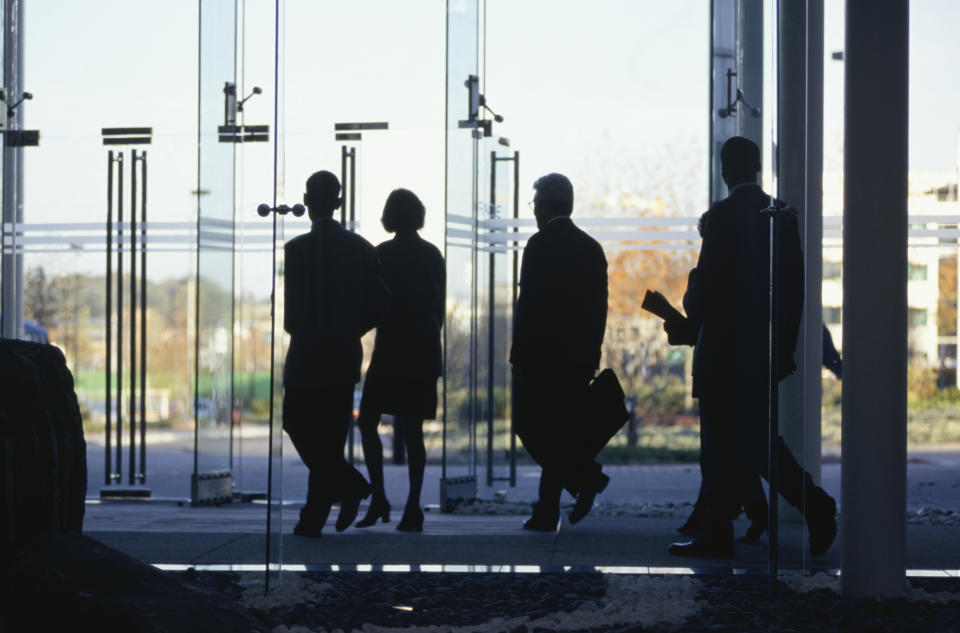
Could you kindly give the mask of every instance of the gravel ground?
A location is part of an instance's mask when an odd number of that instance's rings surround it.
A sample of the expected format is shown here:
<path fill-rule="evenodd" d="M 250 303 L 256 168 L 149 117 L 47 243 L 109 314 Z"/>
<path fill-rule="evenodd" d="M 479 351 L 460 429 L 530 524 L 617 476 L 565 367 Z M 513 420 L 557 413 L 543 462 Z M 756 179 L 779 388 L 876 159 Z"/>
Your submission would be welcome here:
<path fill-rule="evenodd" d="M 312 633 L 418 631 L 434 633 L 542 633 L 553 631 L 596 633 L 643 631 L 698 632 L 829 632 L 852 631 L 869 633 L 910 631 L 937 632 L 960 632 L 960 582 L 956 579 L 913 579 L 905 597 L 893 600 L 851 599 L 839 596 L 839 578 L 820 574 L 810 577 L 789 577 L 778 585 L 778 595 L 772 599 L 765 576 L 642 576 L 577 573 L 528 574 L 382 573 L 314 572 L 285 575 L 283 584 L 264 597 L 262 575 L 187 571 L 186 577 L 252 609 L 271 633 Z"/>

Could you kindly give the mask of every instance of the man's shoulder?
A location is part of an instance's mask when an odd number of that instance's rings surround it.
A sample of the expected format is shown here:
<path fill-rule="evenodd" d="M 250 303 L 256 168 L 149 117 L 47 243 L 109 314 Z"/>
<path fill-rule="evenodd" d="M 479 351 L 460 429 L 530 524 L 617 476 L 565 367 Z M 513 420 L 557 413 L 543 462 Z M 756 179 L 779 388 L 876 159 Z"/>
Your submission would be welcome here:
<path fill-rule="evenodd" d="M 599 242 L 585 231 L 574 224 L 574 228 L 576 232 L 576 238 L 581 246 L 582 252 L 587 253 L 594 259 L 603 259 L 605 262 L 605 256 L 603 248 Z"/>
<path fill-rule="evenodd" d="M 308 247 L 307 246 L 313 239 L 312 233 L 308 232 L 292 238 L 284 243 L 285 250 L 292 251 Z"/>

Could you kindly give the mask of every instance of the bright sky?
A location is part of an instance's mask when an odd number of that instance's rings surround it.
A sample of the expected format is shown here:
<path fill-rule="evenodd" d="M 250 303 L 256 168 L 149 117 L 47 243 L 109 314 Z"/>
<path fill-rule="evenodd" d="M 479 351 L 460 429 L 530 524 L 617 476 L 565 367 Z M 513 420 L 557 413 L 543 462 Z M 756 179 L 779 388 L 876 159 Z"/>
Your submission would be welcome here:
<path fill-rule="evenodd" d="M 647 1 L 487 0 L 485 93 L 491 106 L 506 118 L 495 130 L 521 152 L 521 202 L 527 202 L 533 179 L 551 170 L 568 173 L 581 194 L 625 186 L 652 197 L 668 187 L 677 192 L 677 214 L 698 214 L 706 203 L 706 160 L 709 4 L 706 0 Z M 193 0 L 87 0 L 35 0 L 26 6 L 26 86 L 35 99 L 24 106 L 28 127 L 41 129 L 41 147 L 27 150 L 25 216 L 32 222 L 101 221 L 105 215 L 105 153 L 98 133 L 103 126 L 151 125 L 155 141 L 149 148 L 151 213 L 155 219 L 191 221 L 195 215 L 197 94 L 197 3 Z M 401 185 L 418 192 L 428 208 L 427 238 L 439 243 L 442 222 L 445 7 L 436 0 L 329 2 L 286 0 L 284 84 L 282 115 L 284 202 L 299 202 L 304 178 L 319 167 L 339 172 L 340 148 L 333 140 L 333 122 L 389 120 L 389 131 L 365 133 L 359 148 L 361 232 L 374 243 L 386 238 L 377 221 L 388 191 Z M 960 3 L 949 0 L 915 0 L 911 17 L 911 171 L 954 173 L 960 115 L 960 84 L 949 74 L 960 54 Z M 246 123 L 273 123 L 273 2 L 246 0 L 245 93 L 255 84 L 265 91 L 248 102 Z M 829 60 L 830 51 L 843 49 L 842 1 L 826 0 L 825 168 L 838 168 L 842 139 L 842 63 Z M 272 146 L 260 144 L 244 146 L 241 212 L 246 222 L 256 222 L 255 207 L 271 198 Z M 38 261 L 54 269 L 102 270 L 102 255 L 53 255 Z M 192 259 L 184 253 L 152 268 L 157 276 L 184 274 Z M 205 26 L 205 38 L 229 51 L 231 23 Z M 259 286 L 269 278 L 262 261 L 252 256 L 247 271 L 249 283 Z M 219 103 L 223 79 L 213 78 L 207 89 Z"/>

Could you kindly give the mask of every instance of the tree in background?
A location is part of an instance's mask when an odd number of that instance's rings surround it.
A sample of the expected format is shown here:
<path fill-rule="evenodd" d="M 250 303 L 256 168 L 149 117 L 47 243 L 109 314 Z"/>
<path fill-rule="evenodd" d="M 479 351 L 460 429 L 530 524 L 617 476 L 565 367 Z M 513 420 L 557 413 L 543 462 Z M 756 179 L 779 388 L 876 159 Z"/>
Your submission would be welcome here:
<path fill-rule="evenodd" d="M 24 285 L 24 315 L 26 319 L 33 321 L 49 330 L 55 325 L 58 312 L 57 298 L 55 289 L 48 281 L 44 268 L 39 266 L 28 269 L 25 276 Z"/>

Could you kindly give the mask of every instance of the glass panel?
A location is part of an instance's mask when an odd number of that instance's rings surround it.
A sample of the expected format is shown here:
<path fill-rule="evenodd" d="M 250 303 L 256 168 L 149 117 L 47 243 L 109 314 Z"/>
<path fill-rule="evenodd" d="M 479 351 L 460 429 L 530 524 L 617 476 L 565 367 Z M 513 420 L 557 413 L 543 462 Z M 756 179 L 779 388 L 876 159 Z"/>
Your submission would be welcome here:
<path fill-rule="evenodd" d="M 960 395 L 957 365 L 958 353 L 958 240 L 960 161 L 960 91 L 954 83 L 944 83 L 935 70 L 939 61 L 957 56 L 960 44 L 946 25 L 960 16 L 960 7 L 951 3 L 928 4 L 914 2 L 910 4 L 909 72 L 910 76 L 908 206 L 909 219 L 908 246 L 909 273 L 907 284 L 908 319 L 907 450 L 907 568 L 956 569 L 959 565 L 956 549 L 940 548 L 925 539 L 926 530 L 936 530 L 952 543 L 960 536 L 960 523 L 948 517 L 957 515 L 957 502 L 947 491 L 955 491 L 956 473 L 955 448 L 960 440 Z M 931 562 L 923 566 L 918 559 Z"/>
<path fill-rule="evenodd" d="M 232 492 L 231 471 L 231 440 L 233 397 L 233 316 L 235 143 L 222 141 L 218 126 L 235 125 L 236 71 L 236 6 L 234 2 L 208 1 L 199 3 L 199 138 L 197 247 L 195 393 L 195 440 L 193 502 L 198 503 Z M 220 482 L 212 495 L 205 483 L 210 477 Z"/>
<path fill-rule="evenodd" d="M 258 205 L 272 203 L 274 182 L 274 75 L 275 59 L 273 30 L 275 10 L 274 3 L 240 3 L 240 28 L 243 37 L 238 48 L 238 72 L 237 93 L 247 100 L 237 116 L 239 125 L 265 125 L 269 127 L 267 141 L 237 143 L 238 167 L 237 198 L 235 278 L 235 388 L 233 486 L 246 498 L 259 497 L 267 491 L 267 466 L 270 413 L 272 344 L 271 332 L 273 265 L 273 224 L 271 215 L 265 218 L 256 213 Z"/>
<path fill-rule="evenodd" d="M 452 497 L 473 496 L 476 484 L 476 422 L 480 414 L 477 399 L 478 375 L 476 287 L 477 283 L 476 220 L 478 205 L 477 160 L 478 142 L 474 137 L 475 128 L 460 128 L 459 121 L 476 120 L 476 102 L 470 103 L 468 95 L 478 94 L 479 85 L 471 89 L 464 84 L 478 73 L 478 43 L 479 5 L 477 0 L 448 0 L 447 9 L 446 182 L 445 219 L 447 275 L 447 316 L 444 331 L 445 364 L 443 386 L 443 458 L 442 475 L 444 482 L 457 482 L 457 492 L 451 492 Z M 441 482 L 441 505 L 447 489 L 455 489 Z"/>
<path fill-rule="evenodd" d="M 136 390 L 145 385 L 146 461 L 140 451 L 142 439 L 137 428 L 135 462 L 146 467 L 146 482 L 154 497 L 188 497 L 193 441 L 193 353 L 195 237 L 196 144 L 197 140 L 196 76 L 179 70 L 196 63 L 196 47 L 169 47 L 169 42 L 196 28 L 198 12 L 195 5 L 162 6 L 141 0 L 115 5 L 38 3 L 34 20 L 26 20 L 24 37 L 33 51 L 69 50 L 71 61 L 89 68 L 108 68 L 117 81 L 103 82 L 94 92 L 85 73 L 64 73 L 63 55 L 28 54 L 23 61 L 34 99 L 24 103 L 25 127 L 40 130 L 40 146 L 23 148 L 24 219 L 37 228 L 25 231 L 24 273 L 32 278 L 34 296 L 50 303 L 30 305 L 27 318 L 40 325 L 51 343 L 63 349 L 74 378 L 88 445 L 89 495 L 95 496 L 105 481 L 106 287 L 105 243 L 107 152 L 124 153 L 124 223 L 130 222 L 132 149 L 129 145 L 105 147 L 100 133 L 103 127 L 153 127 L 151 145 L 136 145 L 137 152 L 145 151 L 149 167 L 145 181 L 138 178 L 137 201 L 147 184 L 148 246 L 146 277 L 146 377 L 137 366 Z M 123 249 L 124 275 L 118 279 L 117 254 L 113 256 L 112 380 L 114 401 L 111 468 L 117 468 L 116 415 L 122 411 L 122 479 L 111 482 L 128 486 L 130 470 L 129 393 L 130 383 L 130 242 Z M 117 337 L 123 333 L 123 407 L 116 409 Z M 121 49 L 115 46 L 117 33 L 138 32 L 138 46 Z M 118 283 L 124 290 L 124 322 L 116 320 Z M 160 446 L 150 440 L 160 430 L 172 440 Z M 139 298 L 143 261 L 138 254 L 136 290 Z M 143 98 L 160 94 L 189 96 L 173 100 Z M 120 203 L 114 180 L 114 222 Z M 143 228 L 138 204 L 138 232 Z M 144 338 L 137 332 L 138 349 Z M 55 176 L 60 186 L 49 186 Z"/>
<path fill-rule="evenodd" d="M 273 359 L 271 370 L 272 400 L 269 440 L 267 543 L 267 588 L 280 584 L 283 555 L 283 524 L 282 517 L 283 483 L 282 463 L 284 436 L 282 429 L 282 366 L 289 338 L 283 330 L 283 304 L 282 279 L 285 232 L 284 217 L 274 213 L 273 218 L 273 319 L 272 331 Z M 285 202 L 285 150 L 284 146 L 285 96 L 285 0 L 275 0 L 274 30 L 273 107 L 273 208 Z"/>

